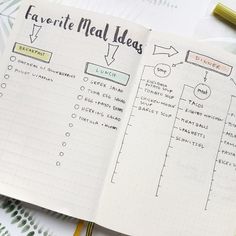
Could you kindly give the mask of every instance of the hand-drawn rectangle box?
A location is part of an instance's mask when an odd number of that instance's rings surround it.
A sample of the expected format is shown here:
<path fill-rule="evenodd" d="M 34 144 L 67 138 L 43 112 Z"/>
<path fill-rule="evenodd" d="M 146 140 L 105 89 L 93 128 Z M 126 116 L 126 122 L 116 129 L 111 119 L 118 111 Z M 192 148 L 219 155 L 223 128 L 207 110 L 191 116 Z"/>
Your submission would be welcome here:
<path fill-rule="evenodd" d="M 187 53 L 185 60 L 188 63 L 204 68 L 208 70 L 216 72 L 223 75 L 228 76 L 231 74 L 233 67 L 217 60 L 208 56 L 197 53 L 189 50 Z"/>
<path fill-rule="evenodd" d="M 130 75 L 119 71 L 101 66 L 93 63 L 87 62 L 86 64 L 85 73 L 90 75 L 105 79 L 122 85 L 125 86 L 127 85 L 130 77 Z"/>
<path fill-rule="evenodd" d="M 33 47 L 27 45 L 21 44 L 16 42 L 14 46 L 13 51 L 14 52 L 21 55 L 28 57 L 44 62 L 49 63 L 51 59 L 52 55 L 52 53 L 44 50 Z"/>

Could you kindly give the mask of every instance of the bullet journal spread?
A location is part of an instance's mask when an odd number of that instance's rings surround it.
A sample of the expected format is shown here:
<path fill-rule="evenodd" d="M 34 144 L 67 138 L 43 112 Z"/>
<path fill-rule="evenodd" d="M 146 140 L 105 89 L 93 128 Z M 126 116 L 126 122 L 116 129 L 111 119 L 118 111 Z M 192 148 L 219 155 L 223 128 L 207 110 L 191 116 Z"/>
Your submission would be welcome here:
<path fill-rule="evenodd" d="M 11 36 L 1 62 L 0 75 L 0 193 L 15 198 L 75 217 L 95 222 L 106 227 L 129 235 L 192 236 L 236 236 L 236 89 L 235 56 L 215 48 L 207 47 L 191 40 L 172 35 L 156 32 L 134 23 L 110 16 L 54 4 L 44 1 L 25 0 L 22 4 Z"/>

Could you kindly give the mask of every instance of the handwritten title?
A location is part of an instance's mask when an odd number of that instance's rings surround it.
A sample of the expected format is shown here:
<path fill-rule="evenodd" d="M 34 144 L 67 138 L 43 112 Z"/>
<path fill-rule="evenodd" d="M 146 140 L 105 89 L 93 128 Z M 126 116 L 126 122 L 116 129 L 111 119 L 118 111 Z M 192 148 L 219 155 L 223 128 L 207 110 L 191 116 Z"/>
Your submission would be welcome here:
<path fill-rule="evenodd" d="M 109 23 L 105 23 L 104 27 L 102 29 L 97 27 L 93 25 L 93 21 L 90 19 L 82 17 L 78 23 L 79 24 L 77 24 L 71 20 L 69 13 L 65 16 L 63 16 L 59 19 L 53 19 L 50 17 L 43 17 L 33 12 L 34 8 L 35 10 L 35 5 L 30 5 L 25 15 L 25 19 L 29 20 L 28 19 L 33 21 L 37 23 L 46 24 L 61 28 L 65 30 L 71 31 L 75 31 L 79 33 L 83 33 L 86 37 L 94 37 L 99 38 L 105 41 L 106 41 L 110 38 L 108 38 L 108 33 L 110 28 L 110 24 Z M 111 41 L 117 43 L 130 47 L 134 48 L 137 52 L 137 53 L 142 54 L 143 45 L 136 40 L 132 39 L 129 35 L 129 30 L 127 29 L 123 30 L 122 31 L 121 26 L 116 26 L 114 32 L 113 37 L 109 40 L 113 40 Z"/>

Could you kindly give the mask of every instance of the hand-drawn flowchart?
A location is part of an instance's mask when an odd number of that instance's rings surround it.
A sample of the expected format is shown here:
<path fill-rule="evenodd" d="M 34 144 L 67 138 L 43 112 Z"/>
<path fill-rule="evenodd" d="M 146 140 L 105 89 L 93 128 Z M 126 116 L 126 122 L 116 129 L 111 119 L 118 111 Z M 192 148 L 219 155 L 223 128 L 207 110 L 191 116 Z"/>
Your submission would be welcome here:
<path fill-rule="evenodd" d="M 122 161 L 121 157 L 128 133 L 129 133 L 129 128 L 133 126 L 132 122 L 132 118 L 137 109 L 141 94 L 144 90 L 146 81 L 144 77 L 144 71 L 153 67 L 153 72 L 156 77 L 161 80 L 168 78 L 172 73 L 175 68 L 184 64 L 199 67 L 203 72 L 198 83 L 194 85 L 188 84 L 184 84 L 177 104 L 172 106 L 175 110 L 175 114 L 173 118 L 173 123 L 165 155 L 161 164 L 161 169 L 157 181 L 157 185 L 155 195 L 158 198 L 162 193 L 161 189 L 165 187 L 165 176 L 168 176 L 168 165 L 174 157 L 175 148 L 181 148 L 181 145 L 188 146 L 189 150 L 194 149 L 196 153 L 200 150 L 205 150 L 206 142 L 210 133 L 214 132 L 214 127 L 221 127 L 219 134 L 219 143 L 217 138 L 215 139 L 216 145 L 208 152 L 209 156 L 214 157 L 214 162 L 212 163 L 211 176 L 209 180 L 209 187 L 206 196 L 206 202 L 204 208 L 207 211 L 210 200 L 214 200 L 212 193 L 217 186 L 217 178 L 216 171 L 222 172 L 221 177 L 227 173 L 224 168 L 231 168 L 232 172 L 236 170 L 236 161 L 232 158 L 236 156 L 236 96 L 233 94 L 229 94 L 229 98 L 227 104 L 221 103 L 222 110 L 225 110 L 225 117 L 216 112 L 215 114 L 209 112 L 209 107 L 212 106 L 211 102 L 212 89 L 208 84 L 209 73 L 216 73 L 228 80 L 233 71 L 233 67 L 214 58 L 189 50 L 187 50 L 185 60 L 172 63 L 159 63 L 154 66 L 148 65 L 144 65 L 139 83 L 137 92 L 135 97 L 130 115 L 124 134 L 111 178 L 111 183 L 115 184 L 119 173 L 119 166 Z M 177 55 L 178 51 L 173 46 L 165 47 L 154 44 L 153 56 L 163 55 L 170 57 Z M 193 122 L 190 117 L 197 117 L 198 122 Z M 234 79 L 230 78 L 232 85 L 236 88 Z M 226 107 L 228 108 L 226 112 Z"/>
<path fill-rule="evenodd" d="M 220 177 L 216 174 L 221 172 L 221 179 L 227 172 L 222 170 L 228 168 L 231 172 L 236 170 L 235 152 L 236 146 L 236 93 L 227 95 L 229 98 L 227 102 L 222 103 L 221 110 L 228 108 L 223 117 L 217 113 L 215 114 L 209 114 L 208 109 L 211 105 L 212 88 L 208 83 L 211 73 L 215 73 L 231 81 L 236 90 L 236 82 L 234 78 L 230 78 L 233 70 L 233 67 L 216 59 L 200 53 L 190 50 L 186 51 L 183 58 L 178 57 L 180 54 L 179 49 L 172 45 L 162 46 L 164 45 L 153 45 L 152 57 L 165 57 L 169 60 L 160 61 L 154 65 L 144 65 L 138 87 L 124 134 L 111 178 L 111 183 L 115 183 L 121 161 L 121 155 L 125 144 L 129 129 L 132 125 L 132 121 L 135 111 L 144 111 L 151 114 L 157 114 L 160 116 L 173 119 L 172 127 L 167 145 L 165 154 L 161 163 L 161 168 L 158 174 L 155 196 L 160 197 L 165 186 L 165 180 L 168 175 L 168 164 L 174 159 L 175 151 L 182 146 L 187 147 L 186 149 L 198 151 L 205 149 L 205 141 L 208 137 L 214 126 L 221 127 L 221 131 L 219 135 L 219 143 L 216 138 L 217 145 L 209 155 L 214 157 L 214 162 L 212 163 L 211 176 L 209 180 L 209 187 L 206 195 L 206 199 L 204 209 L 208 210 L 209 204 L 215 197 L 214 189 L 220 189 L 217 185 L 217 181 Z M 115 83 L 120 87 L 127 86 L 130 79 L 130 74 L 112 68 L 116 63 L 117 55 L 119 51 L 119 45 L 108 43 L 104 54 L 103 63 L 98 63 L 86 62 L 84 72 L 84 82 L 88 81 L 87 76 L 91 76 Z M 162 84 L 162 93 L 150 89 L 144 76 L 146 70 L 153 69 L 153 74 L 158 81 L 168 80 L 178 68 L 184 65 L 198 67 L 201 73 L 199 81 L 195 84 L 190 81 L 184 84 L 181 92 L 178 96 L 177 103 L 173 103 L 173 91 Z M 45 63 L 50 64 L 53 53 L 33 46 L 15 42 L 12 52 Z M 77 97 L 78 103 L 74 104 L 74 110 L 71 116 L 72 121 L 68 125 L 68 129 L 64 134 L 64 139 L 61 144 L 62 147 L 58 153 L 59 157 L 56 163 L 57 167 L 61 165 L 60 158 L 64 156 L 63 148 L 67 146 L 70 135 L 70 130 L 74 125 L 73 121 L 77 118 L 77 112 L 80 108 L 80 103 L 83 97 L 80 93 Z M 158 111 L 147 106 L 138 106 L 140 103 L 140 93 L 145 92 L 147 97 L 151 94 L 158 98 L 154 101 L 173 110 L 170 112 Z M 27 33 L 31 44 L 37 44 L 37 40 L 42 30 L 42 26 L 33 24 L 31 33 Z M 191 116 L 199 117 L 200 122 L 192 122 Z M 81 93 L 85 93 L 85 86 L 80 86 Z M 5 89 L 6 83 L 2 83 L 0 88 Z M 141 103 L 148 105 L 148 98 Z M 0 97 L 4 94 L 0 92 Z M 210 123 L 215 124 L 210 127 Z M 217 190 L 217 195 L 220 191 L 221 190 Z M 164 101 L 169 98 L 168 102 Z"/>

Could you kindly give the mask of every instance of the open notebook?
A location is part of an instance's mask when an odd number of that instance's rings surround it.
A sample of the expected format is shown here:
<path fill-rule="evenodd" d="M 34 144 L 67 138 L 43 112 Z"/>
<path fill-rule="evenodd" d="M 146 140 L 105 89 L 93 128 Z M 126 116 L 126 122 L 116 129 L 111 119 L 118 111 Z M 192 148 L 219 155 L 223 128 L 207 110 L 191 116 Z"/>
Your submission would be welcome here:
<path fill-rule="evenodd" d="M 133 235 L 183 235 L 230 236 L 235 235 L 236 193 L 235 151 L 236 147 L 236 98 L 235 57 L 225 52 L 205 47 L 186 39 L 152 31 L 146 28 L 120 19 L 71 8 L 64 7 L 43 1 L 25 1 L 20 10 L 17 21 L 5 52 L 1 66 L 0 101 L 0 193 L 75 217 L 86 219 L 120 232 Z"/>

